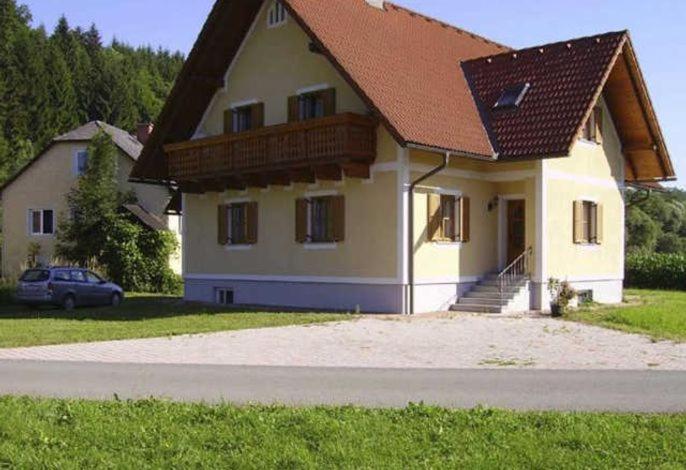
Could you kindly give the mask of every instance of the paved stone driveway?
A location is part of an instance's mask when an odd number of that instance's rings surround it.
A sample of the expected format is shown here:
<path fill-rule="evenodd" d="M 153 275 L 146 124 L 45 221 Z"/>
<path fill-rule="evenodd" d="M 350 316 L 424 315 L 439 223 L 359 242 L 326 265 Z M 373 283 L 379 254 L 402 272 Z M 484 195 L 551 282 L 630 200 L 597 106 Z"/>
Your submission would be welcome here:
<path fill-rule="evenodd" d="M 519 317 L 515 318 L 457 315 L 435 317 L 367 317 L 356 321 L 318 325 L 252 330 L 179 337 L 0 350 L 0 359 L 160 364 L 212 364 L 235 365 L 396 368 L 486 368 L 686 370 L 686 345 L 669 342 L 652 343 L 648 338 L 590 326 L 546 318 Z"/>

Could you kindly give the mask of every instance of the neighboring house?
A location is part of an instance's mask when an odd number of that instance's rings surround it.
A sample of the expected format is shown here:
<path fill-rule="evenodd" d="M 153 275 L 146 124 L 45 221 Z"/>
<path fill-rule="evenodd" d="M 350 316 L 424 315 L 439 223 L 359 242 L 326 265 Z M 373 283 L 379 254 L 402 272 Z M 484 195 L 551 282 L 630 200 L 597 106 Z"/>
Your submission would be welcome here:
<path fill-rule="evenodd" d="M 143 147 L 138 138 L 145 140 L 149 134 L 150 126 L 140 126 L 138 137 L 102 122 L 93 121 L 54 139 L 47 148 L 0 188 L 3 214 L 2 275 L 16 277 L 27 264 L 30 246 L 38 244 L 37 262 L 50 265 L 55 256 L 56 233 L 59 227 L 61 218 L 70 216 L 66 197 L 86 169 L 88 162 L 88 148 L 93 137 L 101 131 L 109 135 L 117 148 L 117 172 L 120 191 L 134 191 L 138 200 L 139 208 L 123 208 L 140 219 L 142 224 L 159 230 L 163 226 L 180 234 L 179 216 L 165 216 L 165 209 L 172 195 L 167 188 L 129 183 L 128 176 Z M 180 254 L 170 261 L 171 267 L 180 272 Z"/>
<path fill-rule="evenodd" d="M 388 312 L 421 312 L 447 309 L 459 301 L 461 309 L 481 311 L 548 307 L 548 278 L 567 280 L 597 302 L 621 302 L 624 271 L 624 193 L 627 185 L 673 180 L 675 175 L 628 32 L 610 33 L 517 51 L 390 3 L 373 0 L 329 0 L 237 1 L 218 0 L 131 175 L 134 181 L 177 185 L 183 193 L 185 295 L 188 300 Z"/>

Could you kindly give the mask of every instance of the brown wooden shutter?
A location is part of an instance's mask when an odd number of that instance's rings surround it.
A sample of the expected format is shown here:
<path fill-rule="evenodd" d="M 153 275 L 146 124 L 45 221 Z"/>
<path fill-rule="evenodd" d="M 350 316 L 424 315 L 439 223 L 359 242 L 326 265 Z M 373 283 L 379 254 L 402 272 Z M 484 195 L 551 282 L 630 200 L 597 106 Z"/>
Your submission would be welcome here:
<path fill-rule="evenodd" d="M 470 198 L 468 197 L 461 197 L 459 203 L 460 201 L 460 218 L 461 216 L 460 225 L 460 233 L 461 241 L 465 243 L 470 242 L 470 229 L 471 231 L 470 222 L 471 221 Z"/>
<path fill-rule="evenodd" d="M 427 196 L 428 201 L 427 210 L 427 237 L 429 241 L 439 241 L 442 235 L 441 228 L 441 198 L 440 194 L 430 193 Z"/>
<path fill-rule="evenodd" d="M 595 215 L 596 219 L 595 223 L 596 231 L 596 244 L 603 244 L 603 225 L 604 220 L 603 215 L 603 207 L 601 203 L 596 205 Z"/>
<path fill-rule="evenodd" d="M 300 121 L 300 97 L 296 95 L 288 98 L 288 123 Z"/>
<path fill-rule="evenodd" d="M 223 123 L 224 127 L 224 134 L 229 134 L 233 133 L 233 123 L 234 113 L 232 109 L 228 109 L 224 111 L 224 119 Z"/>
<path fill-rule="evenodd" d="M 306 243 L 308 240 L 308 215 L 309 205 L 307 199 L 296 199 L 296 243 Z"/>
<path fill-rule="evenodd" d="M 264 127 L 264 103 L 258 103 L 251 105 L 251 128 L 256 129 Z"/>
<path fill-rule="evenodd" d="M 594 140 L 598 143 L 602 143 L 603 141 L 602 131 L 603 127 L 603 109 L 601 106 L 597 106 L 594 110 L 594 119 L 595 123 L 594 134 Z"/>
<path fill-rule="evenodd" d="M 218 207 L 217 228 L 218 244 L 222 246 L 228 244 L 229 240 L 228 213 L 229 206 L 225 205 L 219 205 Z"/>
<path fill-rule="evenodd" d="M 250 202 L 246 204 L 246 222 L 247 226 L 246 235 L 246 244 L 256 244 L 258 241 L 258 202 Z"/>
<path fill-rule="evenodd" d="M 573 210 L 573 239 L 575 244 L 580 244 L 584 242 L 584 212 L 583 201 L 574 201 Z"/>
<path fill-rule="evenodd" d="M 321 95 L 323 100 L 324 116 L 330 116 L 336 114 L 336 88 L 330 88 L 325 90 L 321 91 Z"/>
<path fill-rule="evenodd" d="M 331 199 L 331 206 L 333 217 L 333 242 L 343 242 L 345 238 L 345 196 L 333 196 Z"/>

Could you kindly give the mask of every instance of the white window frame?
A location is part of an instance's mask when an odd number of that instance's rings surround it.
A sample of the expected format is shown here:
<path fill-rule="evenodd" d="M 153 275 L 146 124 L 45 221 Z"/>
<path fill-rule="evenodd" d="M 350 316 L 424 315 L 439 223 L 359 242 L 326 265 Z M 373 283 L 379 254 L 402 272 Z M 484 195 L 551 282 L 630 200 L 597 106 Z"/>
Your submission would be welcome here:
<path fill-rule="evenodd" d="M 288 19 L 288 13 L 285 7 L 282 3 L 277 0 L 275 0 L 272 4 L 267 11 L 266 20 L 268 29 L 278 28 L 286 24 Z M 275 15 L 273 22 L 272 15 Z"/>
<path fill-rule="evenodd" d="M 29 209 L 27 216 L 27 229 L 29 236 L 36 237 L 53 237 L 56 233 L 56 218 L 54 209 L 47 208 L 43 209 Z M 48 233 L 44 233 L 44 222 L 45 212 L 52 212 L 52 232 Z M 34 213 L 40 213 L 40 232 L 34 232 L 33 227 L 33 217 Z"/>

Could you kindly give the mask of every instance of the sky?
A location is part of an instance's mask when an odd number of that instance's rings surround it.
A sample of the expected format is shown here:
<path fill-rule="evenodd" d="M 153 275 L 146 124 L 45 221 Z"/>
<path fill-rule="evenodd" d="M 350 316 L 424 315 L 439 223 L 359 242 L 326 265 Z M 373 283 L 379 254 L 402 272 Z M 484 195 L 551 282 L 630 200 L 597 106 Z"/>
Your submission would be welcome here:
<path fill-rule="evenodd" d="M 396 3 L 481 35 L 514 48 L 526 47 L 605 32 L 629 29 L 679 178 L 684 177 L 677 185 L 686 189 L 686 139 L 681 139 L 686 133 L 686 120 L 681 116 L 686 108 L 686 35 L 682 26 L 686 20 L 686 0 L 501 0 L 395 0 Z M 61 14 L 66 15 L 71 25 L 86 27 L 95 22 L 107 42 L 116 36 L 118 40 L 134 45 L 149 45 L 189 52 L 213 4 L 214 0 L 119 0 L 115 2 L 100 0 L 19 0 L 30 7 L 35 25 L 42 24 L 51 32 Z"/>

